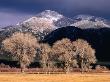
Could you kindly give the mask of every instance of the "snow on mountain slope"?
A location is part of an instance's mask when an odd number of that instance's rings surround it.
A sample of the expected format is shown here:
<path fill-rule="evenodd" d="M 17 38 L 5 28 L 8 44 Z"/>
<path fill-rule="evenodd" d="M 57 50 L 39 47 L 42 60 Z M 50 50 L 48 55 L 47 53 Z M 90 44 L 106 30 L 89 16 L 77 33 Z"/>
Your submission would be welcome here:
<path fill-rule="evenodd" d="M 0 31 L 1 34 L 2 32 L 1 36 L 9 34 L 7 35 L 10 35 L 14 32 L 18 31 L 23 32 L 30 32 L 34 34 L 38 37 L 40 37 L 40 39 L 43 39 L 43 37 L 52 31 L 61 27 L 55 25 L 55 21 L 56 22 L 60 20 L 61 22 L 60 18 L 61 19 L 67 18 L 62 15 L 54 11 L 48 10 L 46 10 L 42 12 L 37 14 L 37 15 L 30 18 L 24 21 L 18 23 L 17 25 L 13 26 L 14 25 L 11 26 L 3 27 Z"/>
<path fill-rule="evenodd" d="M 38 31 L 44 33 L 42 32 L 46 30 L 50 30 L 52 31 L 59 28 L 69 26 L 75 26 L 83 29 L 90 28 L 97 28 L 110 27 L 110 26 L 108 22 L 109 21 L 100 17 L 97 17 L 89 15 L 80 15 L 76 16 L 72 19 L 64 16 L 54 11 L 48 10 L 46 10 L 42 12 L 37 14 L 37 15 L 31 18 L 26 20 L 21 23 L 17 24 L 25 27 L 27 27 L 27 29 L 32 29 L 33 32 L 37 32 Z"/>
<path fill-rule="evenodd" d="M 42 38 L 49 33 L 56 29 L 60 28 L 61 27 L 57 25 L 60 25 L 56 23 L 60 23 L 58 22 L 59 20 L 61 23 L 63 25 L 68 23 L 63 22 L 60 21 L 63 21 L 64 20 L 69 21 L 65 19 L 69 19 L 66 17 L 65 17 L 62 15 L 54 11 L 48 10 L 46 10 L 42 12 L 37 14 L 37 15 L 30 18 L 24 21 L 17 24 L 19 26 L 20 26 L 21 31 L 28 31 L 33 33 L 37 36 L 39 37 L 39 35 L 41 39 Z"/>
<path fill-rule="evenodd" d="M 42 12 L 31 18 L 26 20 L 21 23 L 17 24 L 19 25 L 26 26 L 24 27 L 30 28 L 34 31 L 38 31 L 43 32 L 44 30 L 48 30 L 49 29 L 50 30 L 57 29 L 57 26 L 54 25 L 54 21 L 55 22 L 64 17 L 64 16 L 54 11 L 46 10 Z"/>
<path fill-rule="evenodd" d="M 46 18 L 52 21 L 57 21 L 62 18 L 65 17 L 57 12 L 49 10 L 46 10 L 36 15 L 36 17 L 45 18 Z"/>
<path fill-rule="evenodd" d="M 3 28 L 0 29 L 0 34 L 1 32 L 3 36 L 4 35 L 10 34 L 17 31 L 24 32 L 30 32 L 34 34 L 38 37 L 40 37 L 41 40 L 42 38 L 43 40 L 44 36 L 53 31 L 56 29 L 63 27 L 70 26 L 75 26 L 82 29 L 91 28 L 102 28 L 107 27 L 105 28 L 110 28 L 110 21 L 107 20 L 100 17 L 98 17 L 87 15 L 80 15 L 76 16 L 72 19 L 64 16 L 54 11 L 48 10 L 46 10 L 42 12 L 37 14 L 37 15 L 30 18 L 26 20 L 21 22 L 14 26 L 10 26 Z"/>
<path fill-rule="evenodd" d="M 106 22 L 109 22 L 107 20 L 100 17 L 97 17 L 89 15 L 79 15 L 74 17 L 75 22 L 72 24 L 71 25 L 71 26 L 75 26 L 83 29 L 90 28 L 101 28 L 106 27 L 110 28 L 110 25 Z"/>
<path fill-rule="evenodd" d="M 55 27 L 53 23 L 54 22 L 46 18 L 41 18 L 33 17 L 23 22 L 22 25 L 26 27 L 30 28 L 35 31 L 38 31 L 43 32 L 43 30 L 49 29 L 53 29 Z"/>
<path fill-rule="evenodd" d="M 48 10 L 46 10 L 42 12 L 37 14 L 37 15 L 33 17 L 22 22 L 17 24 L 18 25 L 20 25 L 31 29 L 35 32 L 39 31 L 42 32 L 46 30 L 52 30 L 52 31 L 61 27 L 70 26 L 73 22 L 73 20 L 58 13 L 54 11 Z"/>

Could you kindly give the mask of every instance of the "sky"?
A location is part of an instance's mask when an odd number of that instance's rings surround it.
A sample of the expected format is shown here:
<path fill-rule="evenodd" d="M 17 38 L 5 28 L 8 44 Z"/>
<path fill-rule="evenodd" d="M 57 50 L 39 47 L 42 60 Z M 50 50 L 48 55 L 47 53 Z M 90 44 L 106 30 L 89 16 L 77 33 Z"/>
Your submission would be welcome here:
<path fill-rule="evenodd" d="M 0 27 L 11 25 L 14 25 L 18 23 L 18 22 L 22 22 L 22 21 L 27 19 L 31 17 L 36 15 L 36 14 L 41 12 L 45 10 L 51 10 L 56 11 L 68 17 L 71 17 L 72 18 L 77 15 L 82 14 L 86 14 L 102 17 L 110 20 L 110 0 L 0 0 Z"/>

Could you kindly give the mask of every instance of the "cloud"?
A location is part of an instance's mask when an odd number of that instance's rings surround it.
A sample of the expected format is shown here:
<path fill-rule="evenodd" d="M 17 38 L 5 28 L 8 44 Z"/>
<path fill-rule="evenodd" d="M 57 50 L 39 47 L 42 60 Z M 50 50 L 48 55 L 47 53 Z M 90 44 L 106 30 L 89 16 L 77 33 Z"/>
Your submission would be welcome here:
<path fill-rule="evenodd" d="M 109 14 L 110 16 L 110 0 L 0 0 L 0 19 L 2 19 L 3 19 L 2 21 L 0 20 L 0 25 L 3 24 L 1 25 L 7 24 L 5 23 L 10 24 L 8 23 L 13 24 L 14 22 L 14 24 L 20 20 L 29 17 L 30 15 L 34 15 L 44 10 L 48 10 L 47 9 L 58 11 L 58 12 L 63 14 L 69 17 L 72 17 L 79 14 L 88 14 L 92 15 L 99 16 L 110 19 Z M 11 20 L 13 21 L 10 21 Z M 5 22 L 6 20 L 6 23 Z"/>
<path fill-rule="evenodd" d="M 86 8 L 88 8 L 94 10 L 107 10 L 108 8 L 109 7 L 110 7 L 109 3 L 110 5 L 110 0 L 69 0 L 64 2 L 67 2 L 64 4 L 67 4 L 67 7 L 69 5 L 73 7 L 75 7 L 75 6 L 81 9 Z"/>
<path fill-rule="evenodd" d="M 110 8 L 109 10 L 110 4 L 109 6 L 110 0 L 0 0 L 0 5 L 1 9 L 2 7 L 15 9 L 16 10 L 24 12 L 32 12 L 34 13 L 36 9 L 36 12 L 39 11 L 46 9 L 52 9 L 61 10 L 59 11 L 66 9 L 67 11 L 71 11 L 75 10 L 79 11 L 78 10 L 84 11 L 82 10 L 88 10 L 88 9 L 92 11 L 92 10 L 97 11 L 103 11 L 110 12 Z"/>
<path fill-rule="evenodd" d="M 46 8 L 58 9 L 58 10 L 66 8 L 66 9 L 73 10 L 83 10 L 88 9 L 100 11 L 109 11 L 108 7 L 109 8 L 110 7 L 109 2 L 110 4 L 110 0 L 0 0 L 0 7 L 5 7 L 10 8 L 24 12 L 23 11 L 27 12 L 25 11 L 32 12 L 34 10 L 42 10 Z"/>

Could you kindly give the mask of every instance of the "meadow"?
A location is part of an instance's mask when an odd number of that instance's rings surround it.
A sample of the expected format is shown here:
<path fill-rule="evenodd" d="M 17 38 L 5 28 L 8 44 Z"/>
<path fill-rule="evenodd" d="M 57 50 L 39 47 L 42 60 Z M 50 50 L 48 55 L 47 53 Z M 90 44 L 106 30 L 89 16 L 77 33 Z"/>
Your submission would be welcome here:
<path fill-rule="evenodd" d="M 0 82 L 110 82 L 110 74 L 102 73 L 101 75 L 100 73 L 94 74 L 96 73 L 90 74 L 86 74 L 77 73 L 73 74 L 0 74 Z"/>

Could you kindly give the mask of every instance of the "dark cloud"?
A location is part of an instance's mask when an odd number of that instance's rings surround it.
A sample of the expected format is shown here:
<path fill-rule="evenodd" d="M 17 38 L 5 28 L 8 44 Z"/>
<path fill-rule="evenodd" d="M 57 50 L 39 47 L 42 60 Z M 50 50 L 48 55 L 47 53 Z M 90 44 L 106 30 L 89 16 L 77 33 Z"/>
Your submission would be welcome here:
<path fill-rule="evenodd" d="M 55 1 L 49 0 L 45 0 L 47 1 L 41 0 L 0 0 L 0 8 L 7 8 L 20 11 L 21 12 L 28 13 L 26 12 L 31 13 L 33 13 L 47 9 L 56 9 L 54 8 L 58 9 L 60 2 L 61 1 L 57 1 L 53 0 Z"/>
<path fill-rule="evenodd" d="M 20 17 L 34 15 L 37 13 L 47 9 L 58 11 L 58 12 L 63 14 L 69 17 L 72 17 L 79 14 L 88 14 L 92 15 L 99 16 L 110 19 L 109 14 L 110 16 L 110 0 L 0 0 L 0 13 L 4 13 L 5 13 L 9 14 L 8 13 L 14 14 L 16 18 L 12 17 L 12 18 L 10 16 L 10 20 L 11 19 L 15 19 L 14 20 Z M 4 19 L 6 19 L 5 14 L 3 15 L 4 17 Z M 1 15 L 1 14 L 0 15 L 0 20 L 2 16 Z M 20 16 L 17 16 L 18 14 Z M 7 19 L 9 19 L 8 16 Z"/>
<path fill-rule="evenodd" d="M 61 11 L 61 9 L 63 13 L 66 8 L 67 13 L 68 12 L 73 12 L 74 10 L 76 11 L 80 11 L 81 9 L 81 11 L 85 10 L 83 11 L 87 10 L 87 11 L 89 10 L 94 11 L 92 10 L 97 11 L 104 11 L 106 13 L 107 11 L 110 12 L 110 8 L 109 10 L 110 5 L 108 4 L 110 4 L 110 0 L 0 0 L 0 8 L 5 8 L 3 7 L 8 8 L 9 8 L 17 10 L 23 12 L 27 12 L 34 13 L 38 11 L 41 11 L 47 9 L 51 9 Z"/>

